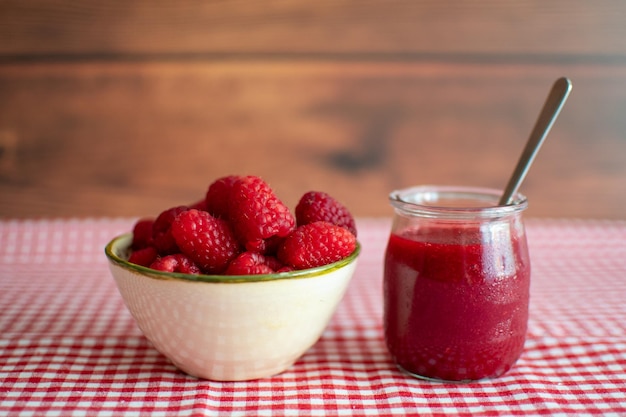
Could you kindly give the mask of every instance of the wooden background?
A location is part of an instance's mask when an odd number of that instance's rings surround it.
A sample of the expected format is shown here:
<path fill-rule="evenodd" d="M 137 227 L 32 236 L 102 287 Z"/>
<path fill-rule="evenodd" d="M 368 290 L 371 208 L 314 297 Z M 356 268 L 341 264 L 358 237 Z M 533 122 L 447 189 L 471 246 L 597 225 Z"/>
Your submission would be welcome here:
<path fill-rule="evenodd" d="M 303 192 L 314 189 L 327 191 L 345 203 L 357 216 L 391 216 L 387 195 L 392 189 L 419 184 L 456 184 L 504 188 L 553 80 L 564 75 L 571 79 L 574 87 L 569 100 L 521 189 L 531 201 L 527 216 L 626 219 L 626 2 L 619 0 L 562 0 L 478 1 L 414 0 L 400 1 L 330 0 L 310 2 L 290 1 L 134 1 L 0 0 L 0 217 L 11 218 L 155 215 L 164 208 L 199 200 L 212 180 L 228 173 L 262 175 L 291 207 Z"/>

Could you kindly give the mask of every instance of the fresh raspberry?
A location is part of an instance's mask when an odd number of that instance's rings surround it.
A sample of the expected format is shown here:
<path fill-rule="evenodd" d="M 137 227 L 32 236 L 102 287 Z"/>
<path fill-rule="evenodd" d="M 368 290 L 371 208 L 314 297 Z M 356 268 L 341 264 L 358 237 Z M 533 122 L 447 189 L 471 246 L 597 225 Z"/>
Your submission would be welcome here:
<path fill-rule="evenodd" d="M 197 264 L 205 273 L 218 274 L 223 272 L 229 263 L 239 252 L 238 241 L 225 220 L 214 217 L 207 212 L 191 209 L 179 214 L 173 222 L 171 228 L 171 233 L 181 251 Z"/>
<path fill-rule="evenodd" d="M 171 225 L 175 218 L 181 213 L 190 209 L 186 206 L 176 206 L 168 209 L 159 214 L 153 225 L 153 243 L 159 254 L 163 256 L 180 252 L 180 251 L 171 233 Z"/>
<path fill-rule="evenodd" d="M 200 274 L 201 272 L 200 268 L 189 258 L 183 254 L 179 253 L 177 254 L 169 255 L 155 260 L 150 266 L 151 269 L 168 272 L 174 272 L 192 274 Z"/>
<path fill-rule="evenodd" d="M 230 197 L 233 184 L 241 177 L 237 175 L 232 175 L 228 176 L 222 177 L 212 182 L 207 191 L 205 200 L 206 210 L 215 217 L 226 219 L 228 218 Z"/>
<path fill-rule="evenodd" d="M 274 273 L 274 270 L 268 265 L 267 260 L 263 255 L 255 252 L 250 252 L 246 251 L 238 255 L 229 265 L 224 274 L 227 275 L 247 275 L 270 274 Z"/>
<path fill-rule="evenodd" d="M 319 221 L 324 221 L 346 228 L 356 236 L 357 232 L 354 218 L 348 209 L 338 201 L 325 192 L 311 191 L 302 196 L 295 209 L 295 213 L 297 225 L 299 226 Z"/>
<path fill-rule="evenodd" d="M 277 271 L 285 267 L 278 259 L 278 257 L 265 255 L 265 264 L 267 264 L 272 270 Z"/>
<path fill-rule="evenodd" d="M 133 238 L 131 246 L 133 250 L 137 250 L 153 245 L 153 229 L 154 219 L 148 218 L 144 218 L 138 220 L 133 227 Z"/>
<path fill-rule="evenodd" d="M 286 205 L 280 201 L 268 184 L 260 178 L 255 176 L 245 176 L 236 180 L 232 186 L 229 207 L 229 219 L 237 236 L 249 251 L 265 252 L 267 248 L 267 239 L 286 236 L 295 228 L 295 219 Z"/>
<path fill-rule="evenodd" d="M 285 264 L 291 266 L 297 270 L 311 268 L 328 264 L 341 260 L 351 254 L 356 249 L 356 237 L 349 230 L 331 223 L 322 221 L 319 221 L 300 226 L 291 234 L 286 238 L 278 250 L 278 259 Z"/>
<path fill-rule="evenodd" d="M 155 248 L 150 246 L 135 250 L 134 250 L 129 257 L 128 261 L 134 264 L 143 266 L 148 267 L 158 258 L 158 254 Z"/>

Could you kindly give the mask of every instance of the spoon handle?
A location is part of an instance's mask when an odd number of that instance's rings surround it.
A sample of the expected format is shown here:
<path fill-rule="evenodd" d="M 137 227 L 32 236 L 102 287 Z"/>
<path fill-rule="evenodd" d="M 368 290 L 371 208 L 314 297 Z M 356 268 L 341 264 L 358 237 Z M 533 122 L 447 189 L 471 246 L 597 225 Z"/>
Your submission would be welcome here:
<path fill-rule="evenodd" d="M 543 107 L 514 171 L 499 201 L 499 205 L 507 205 L 512 203 L 512 200 L 524 178 L 537 153 L 563 106 L 571 90 L 572 86 L 571 82 L 568 78 L 562 77 L 555 81 Z"/>

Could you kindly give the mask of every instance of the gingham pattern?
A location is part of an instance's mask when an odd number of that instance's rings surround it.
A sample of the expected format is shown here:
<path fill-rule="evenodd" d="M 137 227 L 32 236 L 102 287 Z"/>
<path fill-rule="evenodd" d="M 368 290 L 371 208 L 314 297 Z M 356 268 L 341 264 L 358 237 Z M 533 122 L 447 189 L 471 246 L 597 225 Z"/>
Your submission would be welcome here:
<path fill-rule="evenodd" d="M 197 380 L 178 372 L 163 356 L 156 352 L 142 336 L 122 302 L 107 267 L 102 248 L 111 237 L 131 229 L 132 219 L 0 221 L 0 415 L 114 416 L 219 415 L 297 416 L 336 415 L 466 415 L 626 415 L 626 222 L 610 221 L 528 220 L 527 225 L 533 266 L 530 327 L 525 353 L 510 373 L 496 380 L 464 385 L 432 383 L 411 379 L 397 371 L 387 355 L 382 336 L 382 259 L 390 224 L 389 219 L 358 219 L 359 238 L 364 246 L 359 266 L 346 296 L 321 340 L 287 372 L 270 379 L 248 382 L 226 383 Z"/>

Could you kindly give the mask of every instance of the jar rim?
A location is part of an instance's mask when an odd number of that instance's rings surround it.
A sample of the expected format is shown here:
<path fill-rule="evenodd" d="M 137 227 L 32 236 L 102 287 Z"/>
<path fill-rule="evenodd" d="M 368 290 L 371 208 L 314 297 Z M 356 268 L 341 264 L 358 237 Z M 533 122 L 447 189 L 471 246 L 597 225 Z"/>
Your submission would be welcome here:
<path fill-rule="evenodd" d="M 398 212 L 426 217 L 467 219 L 476 218 L 500 218 L 519 213 L 526 209 L 528 205 L 527 198 L 520 193 L 514 195 L 512 203 L 501 206 L 497 204 L 503 191 L 491 188 L 460 186 L 421 185 L 392 191 L 388 196 L 391 204 Z M 456 201 L 472 202 L 473 204 L 456 205 L 446 204 L 441 201 Z"/>

